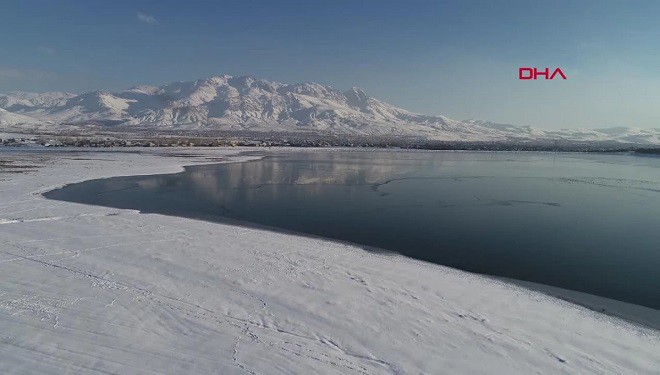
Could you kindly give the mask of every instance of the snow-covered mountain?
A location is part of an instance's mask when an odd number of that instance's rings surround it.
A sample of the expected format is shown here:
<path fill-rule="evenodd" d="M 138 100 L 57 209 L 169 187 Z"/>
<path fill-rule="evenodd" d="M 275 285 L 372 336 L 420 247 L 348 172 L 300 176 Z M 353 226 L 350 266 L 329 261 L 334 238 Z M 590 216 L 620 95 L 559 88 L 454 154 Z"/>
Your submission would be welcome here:
<path fill-rule="evenodd" d="M 10 112 L 4 109 L 0 108 L 0 127 L 30 126 L 36 125 L 41 122 L 40 120 L 27 116 Z"/>
<path fill-rule="evenodd" d="M 660 144 L 660 128 L 645 129 L 630 127 L 616 127 L 591 129 L 581 128 L 552 130 L 498 123 L 487 121 L 470 119 L 472 120 L 464 120 L 463 123 L 482 127 L 495 130 L 513 138 L 543 139 L 550 140 L 556 139 L 570 141 L 615 141 L 624 143 L 647 144 Z"/>
<path fill-rule="evenodd" d="M 134 129 L 165 130 L 238 130 L 304 132 L 371 135 L 403 135 L 445 140 L 459 140 L 468 141 L 559 138 L 569 140 L 605 140 L 614 139 L 626 142 L 659 143 L 660 131 L 632 129 L 550 131 L 475 120 L 457 121 L 446 117 L 416 114 L 381 101 L 356 88 L 343 92 L 328 86 L 312 83 L 288 84 L 263 80 L 248 76 L 235 77 L 224 75 L 190 82 L 175 82 L 160 87 L 139 86 L 120 92 L 93 91 L 79 95 L 53 92 L 39 94 L 15 92 L 0 95 L 0 107 L 12 115 L 18 116 L 0 123 L 3 129 L 19 130 L 22 123 L 32 125 L 37 122 L 40 129 L 47 127 L 54 130 L 91 125 L 102 126 L 121 126 Z"/>
<path fill-rule="evenodd" d="M 10 93 L 0 96 L 0 107 L 17 114 L 25 115 L 56 124 L 70 124 L 123 125 L 138 128 L 161 129 L 209 129 L 275 131 L 303 131 L 360 134 L 421 136 L 448 139 L 482 139 L 484 135 L 482 130 L 442 116 L 426 116 L 412 113 L 368 96 L 361 89 L 353 88 L 345 92 L 315 83 L 287 84 L 256 79 L 248 76 L 235 77 L 225 75 L 189 82 L 176 82 L 161 87 L 137 86 L 125 91 L 116 93 L 98 91 L 75 95 L 64 93 L 31 94 L 27 93 Z"/>

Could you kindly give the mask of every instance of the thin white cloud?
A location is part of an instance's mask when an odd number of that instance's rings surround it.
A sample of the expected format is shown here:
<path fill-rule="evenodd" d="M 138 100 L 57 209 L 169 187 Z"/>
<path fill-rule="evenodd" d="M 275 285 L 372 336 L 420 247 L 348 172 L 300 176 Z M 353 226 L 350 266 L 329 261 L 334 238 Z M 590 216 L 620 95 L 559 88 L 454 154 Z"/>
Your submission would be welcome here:
<path fill-rule="evenodd" d="M 159 23 L 157 19 L 154 16 L 139 12 L 138 11 L 137 18 L 139 21 L 149 25 L 156 25 Z"/>
<path fill-rule="evenodd" d="M 52 55 L 56 53 L 55 49 L 49 47 L 43 46 L 39 46 L 38 49 L 41 53 Z"/>
<path fill-rule="evenodd" d="M 25 77 L 27 74 L 23 71 L 16 69 L 11 68 L 3 69 L 0 68 L 0 80 L 21 79 Z"/>
<path fill-rule="evenodd" d="M 59 77 L 55 74 L 50 72 L 39 70 L 27 70 L 8 67 L 0 67 L 0 84 L 25 84 L 45 82 L 49 82 L 57 79 Z"/>

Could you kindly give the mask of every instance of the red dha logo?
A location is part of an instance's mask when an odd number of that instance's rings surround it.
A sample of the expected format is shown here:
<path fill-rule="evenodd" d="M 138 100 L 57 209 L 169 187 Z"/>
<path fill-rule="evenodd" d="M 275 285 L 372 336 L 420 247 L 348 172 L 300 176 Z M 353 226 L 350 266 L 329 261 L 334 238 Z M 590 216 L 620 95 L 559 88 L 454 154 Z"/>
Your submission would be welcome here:
<path fill-rule="evenodd" d="M 546 80 L 553 80 L 558 73 L 565 81 L 567 79 L 566 75 L 562 71 L 560 68 L 556 68 L 550 76 L 549 72 L 549 68 L 545 68 L 544 70 L 538 70 L 537 68 L 521 67 L 519 70 L 519 80 L 536 80 L 540 76 L 544 76 Z"/>

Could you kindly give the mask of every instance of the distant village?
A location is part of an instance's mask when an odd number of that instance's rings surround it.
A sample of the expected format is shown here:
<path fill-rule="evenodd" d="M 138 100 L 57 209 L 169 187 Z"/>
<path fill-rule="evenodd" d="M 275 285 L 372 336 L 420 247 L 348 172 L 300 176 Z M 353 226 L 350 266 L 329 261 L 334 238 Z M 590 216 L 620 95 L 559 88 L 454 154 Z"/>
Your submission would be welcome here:
<path fill-rule="evenodd" d="M 93 148 L 130 147 L 361 147 L 433 150 L 527 151 L 605 152 L 616 152 L 633 151 L 654 154 L 660 153 L 660 147 L 650 147 L 646 145 L 623 144 L 616 142 L 575 142 L 563 140 L 531 141 L 522 140 L 516 141 L 491 141 L 487 142 L 443 141 L 411 137 L 342 136 L 268 133 L 234 133 L 223 136 L 203 134 L 190 136 L 151 134 L 98 135 L 90 136 L 68 135 L 38 135 L 0 138 L 0 145 L 11 147 L 31 146 L 40 147 L 89 147 Z"/>

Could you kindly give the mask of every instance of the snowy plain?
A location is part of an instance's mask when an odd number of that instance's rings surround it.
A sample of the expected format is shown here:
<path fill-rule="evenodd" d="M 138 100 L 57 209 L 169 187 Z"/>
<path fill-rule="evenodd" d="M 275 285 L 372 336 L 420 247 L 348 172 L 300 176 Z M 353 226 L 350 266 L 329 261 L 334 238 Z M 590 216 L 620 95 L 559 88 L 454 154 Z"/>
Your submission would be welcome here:
<path fill-rule="evenodd" d="M 660 374 L 660 333 L 547 295 L 493 279 L 398 256 L 368 252 L 356 246 L 263 230 L 168 216 L 49 200 L 40 194 L 68 183 L 110 176 L 177 172 L 185 165 L 225 161 L 246 161 L 235 149 L 160 149 L 141 152 L 0 153 L 0 348 L 0 373 L 197 374 L 314 374 L 494 374 L 571 373 Z"/>

